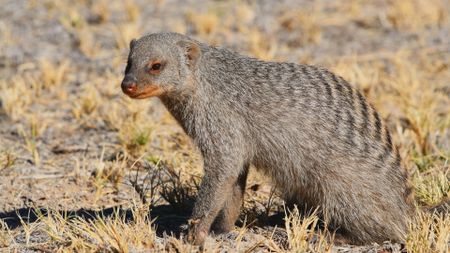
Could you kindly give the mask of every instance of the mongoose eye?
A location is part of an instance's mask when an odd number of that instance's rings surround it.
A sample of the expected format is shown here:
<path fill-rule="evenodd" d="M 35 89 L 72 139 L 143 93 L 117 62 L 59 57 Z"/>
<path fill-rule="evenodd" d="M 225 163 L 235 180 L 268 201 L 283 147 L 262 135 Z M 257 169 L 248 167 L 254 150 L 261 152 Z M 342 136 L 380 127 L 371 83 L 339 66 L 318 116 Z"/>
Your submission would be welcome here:
<path fill-rule="evenodd" d="M 161 64 L 159 63 L 154 63 L 156 64 L 152 64 L 151 68 L 153 69 L 151 70 L 159 70 L 161 66 Z"/>
<path fill-rule="evenodd" d="M 155 61 L 150 63 L 148 68 L 150 69 L 148 70 L 150 74 L 159 74 L 163 66 L 161 62 L 157 61 Z"/>

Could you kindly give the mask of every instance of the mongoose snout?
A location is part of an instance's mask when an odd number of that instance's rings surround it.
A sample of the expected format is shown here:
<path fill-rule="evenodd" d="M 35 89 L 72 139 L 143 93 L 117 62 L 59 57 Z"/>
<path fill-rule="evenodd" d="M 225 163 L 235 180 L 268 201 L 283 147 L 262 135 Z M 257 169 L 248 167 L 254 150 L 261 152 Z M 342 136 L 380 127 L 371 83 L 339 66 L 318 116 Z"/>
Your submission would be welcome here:
<path fill-rule="evenodd" d="M 223 48 L 217 48 L 177 33 L 156 33 L 132 41 L 122 89 L 132 98 L 158 97 L 194 142 L 203 156 L 204 174 L 192 215 L 188 237 L 194 244 L 202 244 L 206 236 L 211 230 L 217 233 L 226 232 L 233 228 L 238 217 L 245 190 L 248 171 L 251 165 L 271 178 L 288 204 L 295 204 L 305 212 L 316 210 L 332 231 L 338 230 L 353 243 L 360 244 L 390 240 L 403 242 L 414 210 L 413 196 L 408 173 L 402 164 L 400 155 L 382 118 L 364 96 L 341 77 L 321 67 L 283 62 L 268 62 L 244 56 Z"/>
<path fill-rule="evenodd" d="M 126 94 L 131 96 L 136 93 L 137 89 L 137 79 L 127 74 L 121 84 L 122 91 Z"/>

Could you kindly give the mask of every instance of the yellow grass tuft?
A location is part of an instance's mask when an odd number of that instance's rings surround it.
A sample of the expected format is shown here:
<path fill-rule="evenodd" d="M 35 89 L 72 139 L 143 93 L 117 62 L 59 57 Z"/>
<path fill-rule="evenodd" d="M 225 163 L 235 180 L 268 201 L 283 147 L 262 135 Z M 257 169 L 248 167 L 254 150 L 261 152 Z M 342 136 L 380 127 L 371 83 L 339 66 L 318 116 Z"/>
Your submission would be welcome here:
<path fill-rule="evenodd" d="M 444 0 L 408 0 L 402 1 L 390 0 L 388 3 L 388 7 L 387 18 L 395 28 L 413 31 L 421 30 L 426 28 L 441 27 L 448 21 L 448 3 Z"/>
<path fill-rule="evenodd" d="M 6 224 L 3 220 L 0 220 L 0 248 L 4 248 L 9 246 L 12 238 L 11 234 Z"/>
<path fill-rule="evenodd" d="M 66 5 L 62 4 L 55 4 L 59 7 L 58 9 L 62 10 L 65 14 L 60 19 L 61 24 L 68 30 L 71 31 L 74 29 L 78 29 L 83 27 L 86 26 L 86 21 L 75 8 L 71 8 Z"/>
<path fill-rule="evenodd" d="M 450 220 L 442 215 L 427 213 L 420 212 L 416 218 L 417 220 L 411 224 L 409 233 L 407 238 L 406 245 L 407 252 L 427 253 L 431 252 L 440 253 L 445 253 L 449 251 L 450 231 Z"/>
<path fill-rule="evenodd" d="M 319 4 L 315 4 L 314 6 L 307 8 L 299 10 L 288 10 L 281 16 L 279 21 L 282 28 L 286 29 L 288 32 L 301 31 L 300 35 L 297 39 L 298 41 L 298 45 L 302 45 L 312 43 L 312 44 L 319 43 L 321 39 L 322 33 L 322 29 L 321 25 L 323 16 L 322 12 L 320 10 L 321 8 Z"/>
<path fill-rule="evenodd" d="M 264 34 L 258 30 L 256 29 L 252 29 L 248 31 L 248 37 L 247 37 L 250 48 L 250 51 L 252 55 L 261 59 L 268 60 L 273 59 L 277 49 L 277 43 L 272 39 L 268 37 L 264 36 Z"/>
<path fill-rule="evenodd" d="M 45 215 L 37 209 L 35 211 L 39 218 L 40 224 L 44 224 L 44 227 L 39 229 L 48 235 L 54 244 L 64 246 L 63 252 L 97 252 L 101 251 L 114 252 L 129 252 L 144 251 L 161 248 L 155 240 L 156 236 L 152 223 L 148 216 L 148 206 L 138 206 L 134 205 L 131 209 L 126 211 L 118 208 L 114 209 L 111 214 L 105 214 L 100 212 L 90 218 L 88 214 L 85 218 L 71 216 L 70 213 L 65 212 L 49 211 Z M 33 232 L 38 230 L 31 227 L 28 231 Z"/>
<path fill-rule="evenodd" d="M 14 122 L 22 118 L 26 111 L 28 106 L 32 103 L 32 95 L 31 90 L 26 81 L 18 76 L 15 76 L 14 80 L 0 80 L 0 91 L 1 111 L 10 117 Z"/>
<path fill-rule="evenodd" d="M 120 50 L 128 49 L 130 41 L 133 39 L 140 37 L 142 34 L 137 24 L 138 23 L 127 23 L 123 24 L 120 24 L 116 26 L 113 27 L 113 32 L 115 39 L 116 43 L 116 47 Z"/>
<path fill-rule="evenodd" d="M 134 0 L 128 0 L 124 1 L 124 8 L 127 14 L 128 20 L 131 22 L 136 22 L 140 15 L 140 9 L 138 5 L 136 4 Z"/>
<path fill-rule="evenodd" d="M 96 87 L 91 83 L 86 83 L 82 85 L 82 90 L 81 94 L 75 103 L 75 105 L 72 110 L 73 116 L 77 119 L 84 119 L 96 113 L 97 109 L 102 103 L 102 98 Z"/>
<path fill-rule="evenodd" d="M 96 18 L 98 23 L 103 23 L 108 21 L 110 17 L 111 14 L 109 9 L 108 6 L 108 2 L 104 0 L 100 0 L 102 1 L 95 1 L 91 7 L 92 13 L 95 17 Z"/>
<path fill-rule="evenodd" d="M 35 166 L 39 166 L 41 162 L 38 146 L 39 146 L 39 142 L 38 137 L 46 130 L 47 124 L 45 120 L 38 120 L 35 116 L 31 116 L 28 120 L 28 125 L 24 128 L 21 124 L 18 128 L 19 133 L 22 137 L 25 143 L 26 149 L 31 153 Z"/>
<path fill-rule="evenodd" d="M 415 192 L 419 203 L 425 206 L 432 206 L 438 204 L 445 199 L 450 198 L 450 168 L 448 164 L 443 168 L 433 168 L 429 169 L 424 173 L 417 173 L 414 177 Z M 448 160 L 445 162 L 448 163 Z"/>
<path fill-rule="evenodd" d="M 105 194 L 104 188 L 110 184 L 116 189 L 118 189 L 120 183 L 122 183 L 125 175 L 125 171 L 127 167 L 127 157 L 117 157 L 114 161 L 110 162 L 105 161 L 104 154 L 104 147 L 101 155 L 94 164 L 94 169 L 91 176 L 91 182 L 96 190 L 96 198 L 94 199 L 98 199 Z"/>
<path fill-rule="evenodd" d="M 70 67 L 70 62 L 66 60 L 60 63 L 54 63 L 50 61 L 46 60 L 42 60 L 39 62 L 39 66 L 41 73 L 41 75 L 40 80 L 41 80 L 43 84 L 43 88 L 49 88 L 56 85 L 62 85 Z"/>
<path fill-rule="evenodd" d="M 199 36 L 206 38 L 214 34 L 217 30 L 219 26 L 219 16 L 215 13 L 211 11 L 210 11 L 206 13 L 196 13 L 192 11 L 193 12 L 188 12 L 186 15 L 187 21 L 191 23 L 194 27 L 195 31 L 199 34 Z"/>
<path fill-rule="evenodd" d="M 326 230 L 322 232 L 318 233 L 315 230 L 319 222 L 319 219 L 315 212 L 310 215 L 302 218 L 296 206 L 286 217 L 285 223 L 289 246 L 289 252 L 331 252 L 332 243 L 334 236 Z M 327 241 L 327 236 L 332 241 L 330 242 Z"/>
<path fill-rule="evenodd" d="M 80 51 L 86 56 L 92 58 L 97 57 L 101 52 L 101 48 L 95 37 L 94 33 L 92 32 L 92 28 L 88 26 L 87 26 L 75 30 L 74 33 L 77 39 L 77 45 Z"/>
<path fill-rule="evenodd" d="M 8 150 L 0 150 L 0 171 L 5 170 L 13 166 L 16 160 L 17 159 L 15 154 Z"/>

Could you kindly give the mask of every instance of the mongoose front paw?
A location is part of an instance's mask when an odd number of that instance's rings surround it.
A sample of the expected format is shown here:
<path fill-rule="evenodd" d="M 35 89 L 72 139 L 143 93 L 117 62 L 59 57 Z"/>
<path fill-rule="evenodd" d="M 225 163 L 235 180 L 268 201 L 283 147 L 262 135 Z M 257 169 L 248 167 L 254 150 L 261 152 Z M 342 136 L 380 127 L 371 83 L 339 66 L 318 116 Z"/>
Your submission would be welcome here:
<path fill-rule="evenodd" d="M 188 242 L 198 246 L 203 246 L 205 240 L 207 235 L 207 231 L 203 229 L 199 228 L 198 223 L 199 225 L 200 220 L 198 219 L 192 219 L 188 221 L 189 225 L 189 229 L 187 237 L 187 240 Z"/>
<path fill-rule="evenodd" d="M 189 230 L 188 234 L 187 239 L 188 242 L 194 245 L 201 246 L 203 246 L 204 242 L 206 238 L 207 234 L 205 231 L 201 231 Z"/>

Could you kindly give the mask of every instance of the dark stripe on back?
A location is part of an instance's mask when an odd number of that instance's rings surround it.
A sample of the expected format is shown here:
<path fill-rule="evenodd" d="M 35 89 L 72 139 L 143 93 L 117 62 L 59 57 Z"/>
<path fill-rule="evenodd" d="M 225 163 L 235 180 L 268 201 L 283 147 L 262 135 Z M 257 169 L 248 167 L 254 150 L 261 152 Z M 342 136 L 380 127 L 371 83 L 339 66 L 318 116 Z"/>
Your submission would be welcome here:
<path fill-rule="evenodd" d="M 294 85 L 298 85 L 300 83 L 300 79 L 301 79 L 298 72 L 292 72 L 290 76 L 287 81 L 289 87 L 293 87 Z"/>
<path fill-rule="evenodd" d="M 313 81 L 314 78 L 311 71 L 310 72 L 311 68 L 312 67 L 305 65 L 303 65 L 301 69 L 302 72 L 306 77 L 309 81 Z"/>
<path fill-rule="evenodd" d="M 369 150 L 369 144 L 367 139 L 368 139 L 366 135 L 367 135 L 367 131 L 369 123 L 368 112 L 368 106 L 361 92 L 357 91 L 357 94 L 359 102 L 361 108 L 362 120 L 362 126 L 359 127 L 359 131 L 362 138 L 362 140 L 364 148 L 364 152 L 368 152 Z"/>
<path fill-rule="evenodd" d="M 339 109 L 339 101 L 336 101 L 334 95 L 333 97 L 334 84 L 332 83 L 332 79 L 330 78 L 331 72 L 328 71 L 323 69 L 317 69 L 318 73 L 317 74 L 317 79 L 318 77 L 320 83 L 318 84 L 321 86 L 324 96 L 325 101 L 323 101 L 323 105 L 334 112 L 334 117 L 330 117 L 330 120 L 333 125 L 332 131 L 337 134 L 339 134 L 338 125 L 339 127 L 339 122 L 341 117 L 340 115 L 341 113 Z M 322 89 L 325 88 L 325 90 Z"/>
<path fill-rule="evenodd" d="M 282 65 L 277 65 L 277 69 L 276 67 L 275 72 L 272 76 L 275 78 L 273 79 L 279 82 L 283 82 L 284 70 L 284 69 Z"/>
<path fill-rule="evenodd" d="M 291 65 L 290 75 L 286 82 L 287 84 L 287 89 L 290 96 L 289 106 L 294 107 L 297 105 L 298 101 L 298 94 L 295 94 L 296 90 L 297 89 L 301 89 L 300 87 L 301 81 L 300 83 L 301 77 L 296 67 L 295 69 L 295 65 Z"/>
<path fill-rule="evenodd" d="M 384 130 L 386 137 L 386 142 L 384 148 L 384 153 L 378 158 L 384 162 L 386 162 L 388 158 L 392 158 L 394 160 L 388 163 L 394 166 L 399 166 L 400 161 L 400 157 L 397 149 L 394 147 L 393 146 L 391 137 L 386 126 L 384 126 Z M 392 154 L 393 156 L 390 155 Z"/>
<path fill-rule="evenodd" d="M 319 74 L 319 78 L 321 82 L 325 87 L 327 95 L 328 104 L 333 104 L 333 101 L 332 90 L 328 81 L 324 75 L 324 72 L 320 71 Z"/>
<path fill-rule="evenodd" d="M 340 137 L 342 136 L 345 140 L 348 140 L 348 135 L 349 135 L 348 131 L 344 131 L 346 130 L 344 124 L 341 124 L 343 116 L 344 111 L 340 111 L 346 109 L 345 102 L 345 95 L 343 92 L 343 88 L 338 79 L 336 75 L 328 71 L 326 71 L 327 74 L 330 79 L 331 80 L 327 83 L 333 87 L 330 86 L 331 90 L 331 92 L 335 90 L 335 94 L 332 101 L 335 114 L 335 128 L 334 132 Z M 350 119 L 354 121 L 354 118 Z M 344 123 L 347 124 L 348 122 Z M 348 111 L 345 112 L 348 113 Z"/>
<path fill-rule="evenodd" d="M 269 81 L 270 79 L 271 74 L 270 71 L 272 68 L 272 66 L 268 66 L 270 67 L 263 69 L 265 70 L 263 74 L 265 79 L 267 80 L 265 81 Z"/>
<path fill-rule="evenodd" d="M 337 88 L 343 97 L 343 100 L 347 102 L 349 107 L 353 110 L 354 110 L 355 106 L 352 104 L 354 103 L 353 99 L 353 95 L 354 91 L 349 83 L 346 81 L 341 77 L 332 73 L 333 79 L 336 83 Z M 343 89 L 345 88 L 347 92 L 347 94 Z"/>
<path fill-rule="evenodd" d="M 354 112 L 355 109 L 355 104 L 354 106 L 355 101 L 353 101 L 353 98 L 355 90 L 352 87 L 348 82 L 341 78 L 342 81 L 344 86 L 347 88 L 348 93 L 348 97 L 349 105 Z"/>
<path fill-rule="evenodd" d="M 301 66 L 300 70 L 302 74 L 303 78 L 307 80 L 306 84 L 302 89 L 302 94 L 305 99 L 305 103 L 307 104 L 308 108 L 309 111 L 317 109 L 315 106 L 311 106 L 313 102 L 314 98 L 313 90 L 312 88 L 315 84 L 315 82 L 311 72 L 310 71 L 310 66 L 306 65 L 299 65 Z"/>
<path fill-rule="evenodd" d="M 385 127 L 386 139 L 389 149 L 392 149 L 392 141 L 391 136 L 386 126 Z"/>
<path fill-rule="evenodd" d="M 383 164 L 387 165 L 387 168 L 397 168 L 401 166 L 401 157 L 397 149 L 398 148 L 391 149 L 385 148 L 383 153 L 378 156 L 378 158 Z"/>
<path fill-rule="evenodd" d="M 374 108 L 373 111 L 373 115 L 375 119 L 375 135 L 376 139 L 381 140 L 381 131 L 382 125 L 380 124 L 382 124 L 379 116 L 376 110 Z"/>
<path fill-rule="evenodd" d="M 253 74 L 252 72 L 253 76 L 256 76 L 257 77 L 259 73 L 259 71 L 257 67 L 256 67 L 254 68 L 253 69 Z"/>
<path fill-rule="evenodd" d="M 336 87 L 339 92 L 339 93 L 343 95 L 343 89 L 342 85 L 339 81 L 337 76 L 336 75 L 331 73 L 331 75 L 332 79 L 336 85 Z"/>
<path fill-rule="evenodd" d="M 288 68 L 287 69 L 289 73 L 293 74 L 297 72 L 298 70 L 298 65 L 297 65 L 293 63 L 288 63 L 287 67 L 288 65 Z"/>
<path fill-rule="evenodd" d="M 300 82 L 300 78 L 298 73 L 298 69 L 294 63 L 289 63 L 288 67 L 288 71 L 290 75 L 286 81 L 286 83 L 288 86 L 288 90 L 292 90 L 294 86 L 294 85 L 298 85 Z"/>
<path fill-rule="evenodd" d="M 336 87 L 341 97 L 342 98 L 338 99 L 339 103 L 338 103 L 340 107 L 345 108 L 343 107 L 347 107 L 353 110 L 354 110 L 353 104 L 351 100 L 352 100 L 352 92 L 351 87 L 347 85 L 347 83 L 343 79 L 336 75 L 330 72 L 333 81 L 336 85 Z M 345 87 L 348 92 L 347 94 L 345 90 L 344 91 L 344 86 L 347 86 Z"/>
<path fill-rule="evenodd" d="M 363 126 L 362 124 L 361 131 L 362 135 L 364 135 L 364 133 L 366 130 L 368 126 L 368 107 L 366 102 L 363 96 L 360 92 L 356 92 L 358 93 L 359 104 L 360 103 L 362 109 L 361 114 L 362 112 L 363 122 Z"/>
<path fill-rule="evenodd" d="M 389 133 L 387 130 L 387 128 L 385 128 L 387 145 L 386 145 L 384 149 L 384 152 L 381 156 L 380 154 L 380 158 L 384 163 L 390 157 L 392 158 L 388 165 L 390 165 L 395 168 L 400 166 L 401 160 L 400 154 L 399 153 L 396 147 L 393 146 L 390 134 Z M 393 156 L 390 155 L 392 154 Z"/>
<path fill-rule="evenodd" d="M 347 122 L 348 124 L 347 139 L 351 145 L 353 145 L 355 144 L 354 137 L 354 130 L 355 120 L 353 116 L 351 111 L 347 110 Z"/>
<path fill-rule="evenodd" d="M 396 148 L 395 150 L 395 158 L 394 165 L 397 167 L 401 166 L 401 157 L 398 150 Z"/>
<path fill-rule="evenodd" d="M 392 156 L 391 157 L 392 151 L 390 148 L 385 147 L 383 151 L 384 152 L 378 155 L 378 159 L 384 163 L 382 164 L 386 164 L 387 160 L 390 158 L 394 159 L 396 158 Z M 395 160 L 394 161 L 391 163 L 395 163 Z"/>

